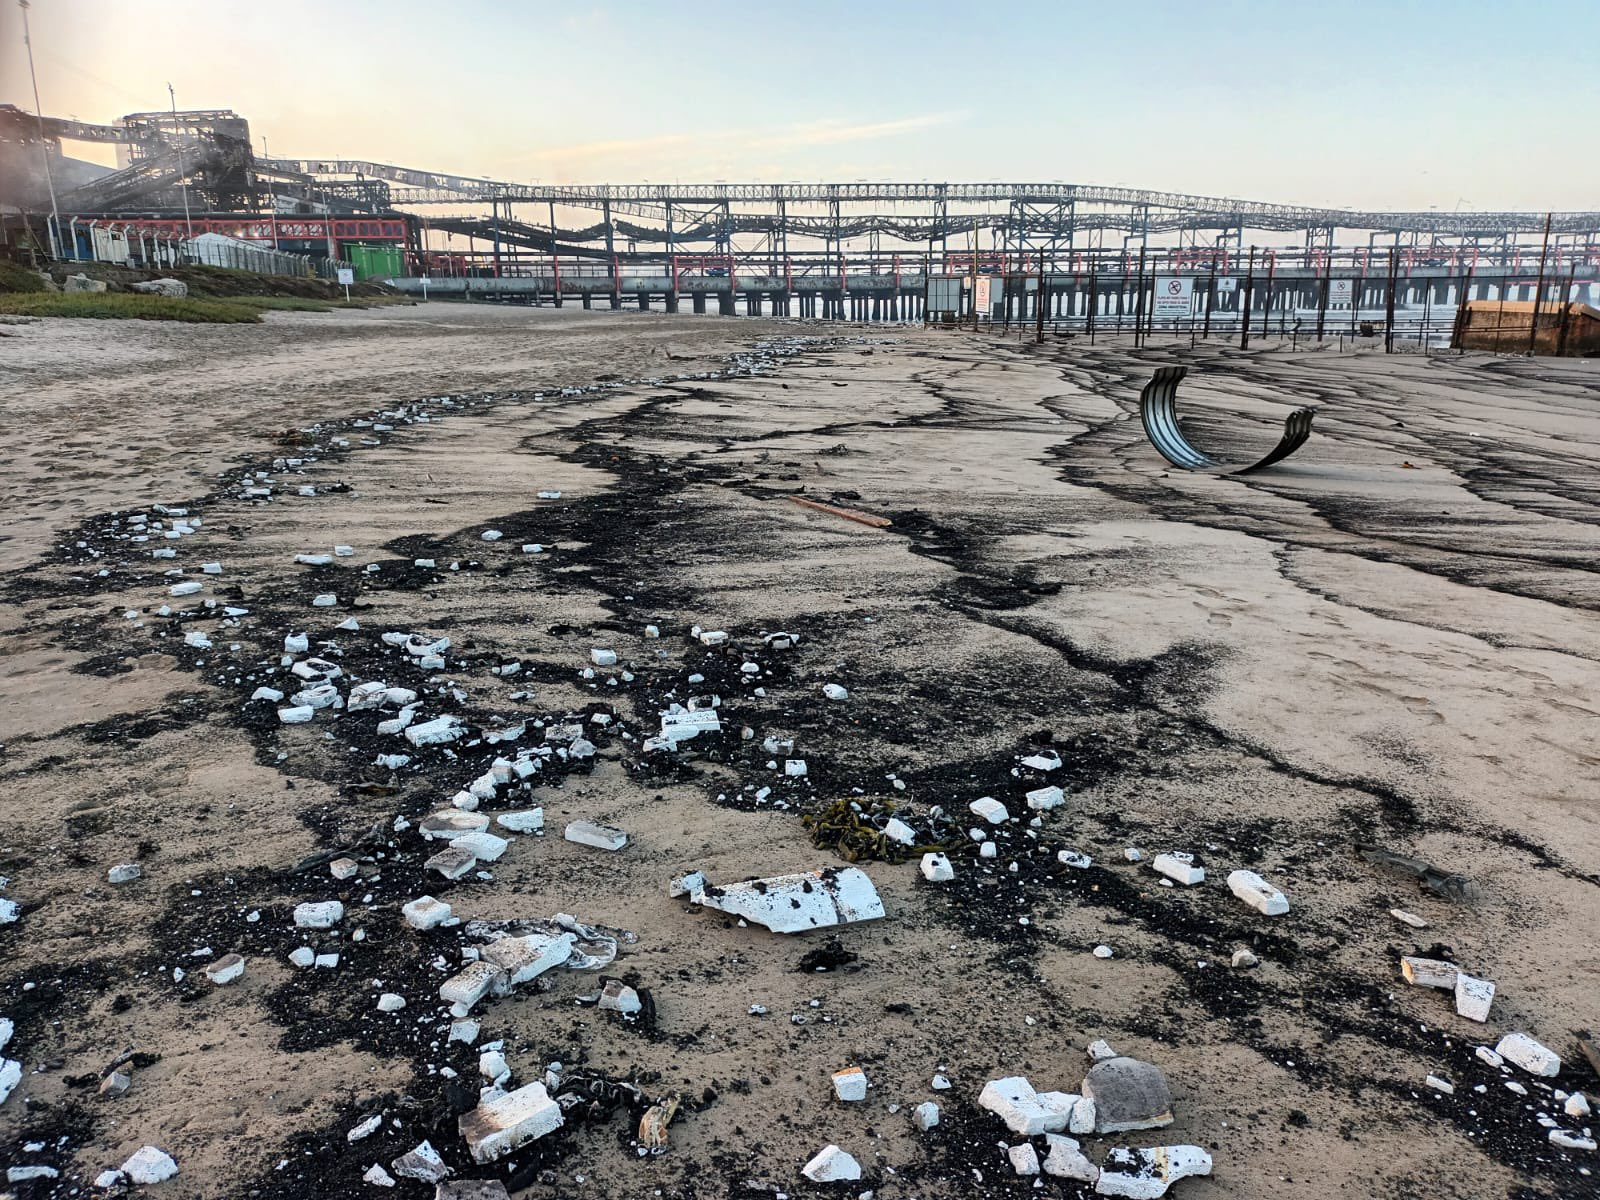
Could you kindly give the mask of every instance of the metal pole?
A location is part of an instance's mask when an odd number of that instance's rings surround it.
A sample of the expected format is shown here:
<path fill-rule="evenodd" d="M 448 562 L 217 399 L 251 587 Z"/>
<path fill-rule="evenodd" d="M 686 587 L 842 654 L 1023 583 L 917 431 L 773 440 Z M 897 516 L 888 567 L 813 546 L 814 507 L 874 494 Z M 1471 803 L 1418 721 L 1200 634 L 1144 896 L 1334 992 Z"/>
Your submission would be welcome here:
<path fill-rule="evenodd" d="M 1386 317 L 1385 346 L 1385 353 L 1393 353 L 1395 297 L 1398 271 L 1398 255 L 1396 247 L 1391 247 L 1389 253 L 1389 267 L 1385 308 Z"/>
<path fill-rule="evenodd" d="M 1264 339 L 1269 331 L 1270 312 L 1274 298 L 1273 293 L 1273 285 L 1275 273 L 1275 252 L 1268 250 L 1268 270 L 1265 289 L 1261 335 Z"/>
<path fill-rule="evenodd" d="M 1202 338 L 1209 339 L 1212 313 L 1215 299 L 1216 273 L 1216 260 L 1213 256 L 1209 273 L 1203 325 Z"/>
<path fill-rule="evenodd" d="M 1547 260 L 1550 232 L 1553 214 L 1549 212 L 1545 223 L 1538 276 L 1534 296 L 1527 354 L 1532 355 L 1536 353 L 1537 324 L 1541 306 Z"/>
<path fill-rule="evenodd" d="M 1249 331 L 1254 284 L 1253 270 L 1256 247 L 1252 245 L 1249 251 L 1245 289 L 1241 307 L 1242 313 L 1240 324 L 1241 337 L 1240 344 L 1241 351 L 1247 349 L 1249 344 Z"/>
<path fill-rule="evenodd" d="M 1565 356 L 1568 341 L 1570 316 L 1572 308 L 1571 295 L 1577 267 L 1575 257 L 1565 284 L 1561 289 L 1558 299 L 1560 317 L 1556 348 L 1556 356 Z"/>
<path fill-rule="evenodd" d="M 187 188 L 186 168 L 184 164 L 182 135 L 177 127 L 177 113 L 173 86 L 169 81 L 168 86 L 175 138 L 177 142 L 178 163 L 185 218 L 187 239 L 193 241 L 193 232 Z"/>
<path fill-rule="evenodd" d="M 31 44 L 31 35 L 28 16 L 29 0 L 18 0 L 23 15 L 24 41 L 27 52 L 40 137 L 40 144 L 51 207 L 51 253 L 53 258 L 63 258 L 62 251 L 60 217 L 49 158 L 49 149 L 46 137 Z"/>
<path fill-rule="evenodd" d="M 1458 298 L 1458 305 L 1452 331 L 1451 348 L 1463 350 L 1464 333 L 1469 315 L 1468 305 L 1473 275 L 1473 269 L 1470 265 L 1464 273 Z"/>
<path fill-rule="evenodd" d="M 1035 300 L 1036 338 L 1036 344 L 1042 344 L 1044 340 L 1045 309 L 1047 297 L 1046 280 L 1043 254 L 1041 254 L 1038 265 L 1038 282 Z"/>
<path fill-rule="evenodd" d="M 1137 270 L 1135 309 L 1135 334 L 1134 343 L 1136 348 L 1142 345 L 1145 337 L 1145 270 L 1146 248 L 1142 243 Z"/>

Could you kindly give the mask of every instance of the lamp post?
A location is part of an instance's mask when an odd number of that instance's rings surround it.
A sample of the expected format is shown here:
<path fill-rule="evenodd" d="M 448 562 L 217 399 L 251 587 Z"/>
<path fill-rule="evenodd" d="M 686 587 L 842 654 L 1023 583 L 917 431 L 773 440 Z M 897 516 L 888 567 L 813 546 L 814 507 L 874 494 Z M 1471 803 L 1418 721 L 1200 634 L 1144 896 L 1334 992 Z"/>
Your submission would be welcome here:
<path fill-rule="evenodd" d="M 28 14 L 30 6 L 29 0 L 18 0 L 22 11 L 24 28 L 24 42 L 27 52 L 40 137 L 40 143 L 46 181 L 51 203 L 52 220 L 50 234 L 52 258 L 62 258 L 62 247 L 60 235 L 60 219 L 49 156 L 33 58 Z"/>

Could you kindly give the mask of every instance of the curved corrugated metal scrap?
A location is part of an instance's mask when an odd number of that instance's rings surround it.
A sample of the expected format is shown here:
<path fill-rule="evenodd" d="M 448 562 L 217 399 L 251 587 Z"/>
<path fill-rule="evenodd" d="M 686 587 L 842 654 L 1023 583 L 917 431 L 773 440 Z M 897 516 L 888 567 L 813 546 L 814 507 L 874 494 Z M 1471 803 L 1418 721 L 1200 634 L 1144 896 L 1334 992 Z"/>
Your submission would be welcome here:
<path fill-rule="evenodd" d="M 1177 385 L 1187 374 L 1187 366 L 1161 366 L 1141 392 L 1140 407 L 1141 417 L 1148 440 L 1173 465 L 1192 470 L 1211 469 L 1233 474 L 1244 474 L 1264 468 L 1285 458 L 1303 445 L 1310 435 L 1314 410 L 1307 408 L 1296 409 L 1287 417 L 1283 436 L 1271 452 L 1259 461 L 1241 468 L 1226 468 L 1191 445 L 1184 436 L 1179 426 L 1176 410 Z"/>

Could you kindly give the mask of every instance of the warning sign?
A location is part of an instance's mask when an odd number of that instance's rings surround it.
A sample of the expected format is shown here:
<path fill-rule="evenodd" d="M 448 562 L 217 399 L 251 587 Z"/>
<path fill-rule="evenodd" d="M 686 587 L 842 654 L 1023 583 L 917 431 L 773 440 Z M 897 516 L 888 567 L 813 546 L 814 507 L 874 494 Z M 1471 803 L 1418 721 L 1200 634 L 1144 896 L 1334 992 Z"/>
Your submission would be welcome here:
<path fill-rule="evenodd" d="M 991 279 L 986 276 L 977 276 L 975 283 L 975 292 L 974 305 L 977 312 L 985 316 L 989 316 L 991 305 Z"/>
<path fill-rule="evenodd" d="M 1328 302 L 1331 307 L 1349 306 L 1352 302 L 1354 281 L 1350 279 L 1333 279 L 1329 281 Z"/>
<path fill-rule="evenodd" d="M 1188 317 L 1192 312 L 1192 294 L 1193 280 L 1189 277 L 1157 277 L 1155 284 L 1154 315 L 1156 319 Z"/>

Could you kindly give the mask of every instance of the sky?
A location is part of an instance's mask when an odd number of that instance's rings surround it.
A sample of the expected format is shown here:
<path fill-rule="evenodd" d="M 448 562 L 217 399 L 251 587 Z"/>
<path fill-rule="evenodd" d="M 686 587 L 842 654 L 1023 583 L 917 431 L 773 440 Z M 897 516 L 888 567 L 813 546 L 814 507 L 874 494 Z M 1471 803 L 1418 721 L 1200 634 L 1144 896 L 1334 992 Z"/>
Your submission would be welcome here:
<path fill-rule="evenodd" d="M 347 157 L 520 182 L 994 180 L 1125 186 L 1310 205 L 1370 209 L 1600 209 L 1600 155 L 1594 151 L 1600 98 L 1600 0 L 1343 0 L 1336 4 L 1211 0 L 1147 0 L 1137 5 L 1020 0 L 1005 4 L 886 0 L 728 3 L 358 0 L 33 0 L 30 16 L 43 111 L 104 122 L 131 111 L 167 107 L 170 81 L 180 108 L 231 108 L 248 118 L 257 145 L 280 157 Z M 0 0 L 0 102 L 33 109 L 16 0 Z"/>

